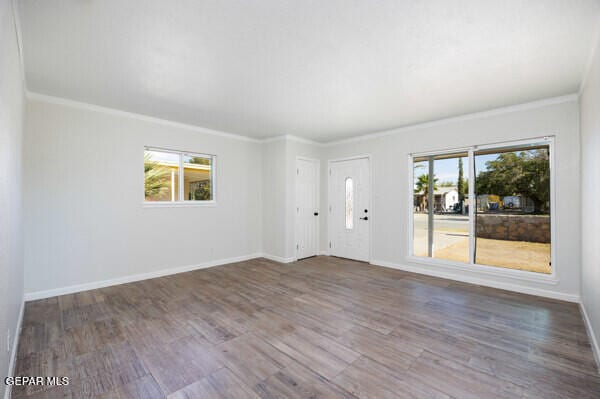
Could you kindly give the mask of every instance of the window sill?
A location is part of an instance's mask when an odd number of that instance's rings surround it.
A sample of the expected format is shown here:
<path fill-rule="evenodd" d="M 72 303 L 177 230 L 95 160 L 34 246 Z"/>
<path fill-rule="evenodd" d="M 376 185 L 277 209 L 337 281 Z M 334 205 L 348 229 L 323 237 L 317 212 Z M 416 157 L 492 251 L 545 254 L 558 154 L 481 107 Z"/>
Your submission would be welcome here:
<path fill-rule="evenodd" d="M 406 258 L 407 262 L 417 263 L 420 264 L 445 268 L 450 270 L 471 272 L 477 274 L 488 275 L 507 278 L 511 278 L 517 280 L 528 281 L 545 284 L 556 285 L 559 281 L 555 273 L 554 268 L 552 274 L 546 274 L 520 270 L 491 266 L 475 264 L 469 264 L 445 260 L 420 257 L 411 255 Z"/>
<path fill-rule="evenodd" d="M 186 201 L 184 202 L 143 202 L 142 205 L 143 208 L 177 208 L 181 207 L 185 208 L 188 207 L 216 207 L 217 205 L 216 201 Z"/>

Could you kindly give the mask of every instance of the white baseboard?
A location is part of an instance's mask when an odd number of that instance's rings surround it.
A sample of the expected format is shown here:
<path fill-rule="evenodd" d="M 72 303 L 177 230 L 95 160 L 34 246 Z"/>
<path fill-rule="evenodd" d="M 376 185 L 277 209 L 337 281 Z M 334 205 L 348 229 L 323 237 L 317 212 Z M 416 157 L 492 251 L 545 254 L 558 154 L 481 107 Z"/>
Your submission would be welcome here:
<path fill-rule="evenodd" d="M 600 347 L 596 338 L 591 322 L 589 318 L 583 302 L 580 302 L 580 306 L 587 332 L 591 342 L 592 350 L 596 364 L 598 373 L 600 373 Z"/>
<path fill-rule="evenodd" d="M 25 301 L 29 301 L 90 290 L 127 283 L 149 279 L 170 275 L 202 269 L 226 264 L 239 262 L 262 257 L 262 253 L 253 254 L 230 258 L 204 262 L 200 264 L 164 269 L 152 272 L 127 276 L 112 279 L 93 282 L 46 290 L 31 292 L 25 294 Z"/>
<path fill-rule="evenodd" d="M 283 263 L 290 263 L 295 261 L 296 259 L 293 257 L 286 258 L 278 256 L 265 253 L 264 252 L 261 256 L 265 258 L 276 262 Z"/>
<path fill-rule="evenodd" d="M 421 274 L 453 280 L 468 283 L 516 292 L 544 297 L 578 303 L 580 302 L 580 295 L 563 293 L 554 291 L 531 287 L 527 287 L 519 285 L 495 281 L 490 279 L 470 276 L 466 276 L 442 271 L 428 269 L 428 268 L 390 262 L 375 260 L 369 262 L 374 265 L 386 267 Z"/>
<path fill-rule="evenodd" d="M 23 298 L 20 309 L 16 327 L 14 333 L 13 342 L 12 342 L 10 359 L 9 363 L 9 367 L 7 372 L 7 376 L 11 377 L 15 375 L 14 374 L 16 364 L 18 349 L 19 339 L 22 326 L 25 304 L 25 299 Z M 8 385 L 5 390 L 4 399 L 10 399 L 12 391 L 12 385 Z"/>
<path fill-rule="evenodd" d="M 322 256 L 329 256 L 329 252 L 327 250 L 323 250 L 319 252 L 319 255 Z"/>

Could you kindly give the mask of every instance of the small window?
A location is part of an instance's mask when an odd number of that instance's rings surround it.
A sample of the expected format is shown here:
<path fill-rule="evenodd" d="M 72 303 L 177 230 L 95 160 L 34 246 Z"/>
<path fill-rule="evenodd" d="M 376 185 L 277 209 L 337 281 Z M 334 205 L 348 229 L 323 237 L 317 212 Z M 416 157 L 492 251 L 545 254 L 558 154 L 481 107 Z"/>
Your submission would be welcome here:
<path fill-rule="evenodd" d="M 345 181 L 345 221 L 346 229 L 353 229 L 353 200 L 354 198 L 353 179 L 349 177 Z"/>
<path fill-rule="evenodd" d="M 150 148 L 146 148 L 144 154 L 144 198 L 146 203 L 164 204 L 203 203 L 214 202 L 214 178 L 215 156 L 211 155 L 184 152 Z"/>

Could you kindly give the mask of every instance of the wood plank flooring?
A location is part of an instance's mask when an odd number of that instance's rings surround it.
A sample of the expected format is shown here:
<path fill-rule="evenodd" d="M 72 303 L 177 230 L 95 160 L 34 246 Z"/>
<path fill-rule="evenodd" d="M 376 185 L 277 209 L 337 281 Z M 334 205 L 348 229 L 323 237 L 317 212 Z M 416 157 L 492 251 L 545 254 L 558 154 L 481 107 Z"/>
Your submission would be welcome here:
<path fill-rule="evenodd" d="M 444 398 L 600 398 L 600 380 L 578 305 L 402 272 L 337 258 L 317 257 L 286 265 L 260 259 L 26 303 L 15 376 L 69 376 L 70 384 L 65 387 L 14 387 L 13 398 Z"/>

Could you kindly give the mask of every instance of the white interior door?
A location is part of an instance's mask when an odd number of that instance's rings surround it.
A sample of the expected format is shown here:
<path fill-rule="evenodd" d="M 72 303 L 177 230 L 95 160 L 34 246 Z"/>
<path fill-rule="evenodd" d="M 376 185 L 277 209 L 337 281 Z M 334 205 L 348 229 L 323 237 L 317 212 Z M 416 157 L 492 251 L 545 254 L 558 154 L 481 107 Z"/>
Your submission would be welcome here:
<path fill-rule="evenodd" d="M 370 247 L 370 230 L 369 226 L 370 220 L 370 167 L 368 157 L 355 159 L 330 162 L 329 179 L 329 225 L 330 255 L 364 261 L 369 261 Z"/>
<path fill-rule="evenodd" d="M 319 171 L 319 161 L 315 160 L 297 159 L 296 164 L 297 168 L 296 185 L 296 257 L 299 259 L 317 255 L 318 253 L 318 237 L 319 215 L 318 201 Z"/>

